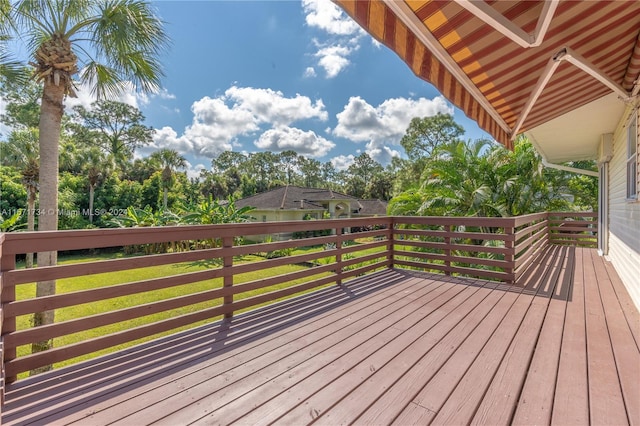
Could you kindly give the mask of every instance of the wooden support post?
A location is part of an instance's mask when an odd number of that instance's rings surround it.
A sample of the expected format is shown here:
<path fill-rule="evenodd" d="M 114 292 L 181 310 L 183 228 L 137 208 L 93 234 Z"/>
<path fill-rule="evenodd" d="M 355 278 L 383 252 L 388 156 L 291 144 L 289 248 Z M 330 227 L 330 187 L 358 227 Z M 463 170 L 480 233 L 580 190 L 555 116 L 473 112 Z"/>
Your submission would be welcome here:
<path fill-rule="evenodd" d="M 388 224 L 387 237 L 387 251 L 388 267 L 392 270 L 394 267 L 394 250 L 395 244 L 394 225 L 395 227 L 393 220 Z"/>
<path fill-rule="evenodd" d="M 515 259 L 515 247 L 516 243 L 515 239 L 507 239 L 505 242 L 505 248 L 509 250 L 504 256 L 504 260 L 506 263 L 505 272 L 509 277 L 504 281 L 509 284 L 514 284 L 516 280 Z M 515 227 L 505 227 L 504 230 L 505 235 L 515 237 Z"/>
<path fill-rule="evenodd" d="M 335 272 L 336 274 L 336 284 L 341 286 L 342 284 L 343 267 L 342 266 L 342 240 L 341 238 L 343 234 L 343 229 L 344 228 L 340 227 L 335 228 L 336 242 L 336 268 Z"/>
<path fill-rule="evenodd" d="M 5 314 L 4 305 L 8 303 L 16 300 L 16 295 L 15 286 L 4 287 L 4 279 L 5 273 L 15 269 L 15 255 L 3 255 L 0 245 L 0 301 L 2 305 L 0 315 L 0 323 L 2 336 L 0 339 L 0 382 L 1 388 L 0 393 L 1 403 L 4 404 L 4 399 L 5 385 L 16 381 L 18 377 L 5 377 L 5 363 L 16 358 L 16 349 L 6 350 L 4 346 L 4 335 L 8 333 L 16 331 L 16 321 L 15 317 L 9 318 L 5 318 Z"/>
<path fill-rule="evenodd" d="M 226 269 L 225 274 L 223 280 L 223 288 L 231 288 L 233 285 L 233 275 L 232 271 L 233 261 L 233 256 L 230 251 L 233 246 L 233 237 L 223 237 L 223 248 L 225 251 L 223 257 L 223 268 Z M 233 302 L 233 295 L 228 295 L 224 297 L 223 305 L 230 306 Z M 224 313 L 224 318 L 231 318 L 233 315 L 233 311 Z"/>
<path fill-rule="evenodd" d="M 449 268 L 451 267 L 451 263 L 450 259 L 451 255 L 451 251 L 450 247 L 451 243 L 451 237 L 448 235 L 444 237 L 445 249 L 444 248 L 445 262 L 444 260 L 445 267 Z M 452 232 L 454 226 L 450 225 L 445 225 L 444 230 L 448 233 Z M 447 276 L 451 276 L 451 271 L 446 268 L 444 272 Z"/>

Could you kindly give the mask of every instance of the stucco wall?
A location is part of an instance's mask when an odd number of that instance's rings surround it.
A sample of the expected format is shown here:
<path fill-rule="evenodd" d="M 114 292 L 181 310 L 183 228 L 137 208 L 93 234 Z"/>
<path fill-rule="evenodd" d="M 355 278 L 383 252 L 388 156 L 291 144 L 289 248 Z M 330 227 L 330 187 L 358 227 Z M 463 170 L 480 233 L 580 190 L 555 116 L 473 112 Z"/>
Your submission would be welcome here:
<path fill-rule="evenodd" d="M 300 210 L 254 210 L 249 213 L 252 217 L 251 222 L 266 222 L 289 221 L 302 220 L 306 214 L 310 214 L 313 216 L 322 217 L 322 211 Z M 278 235 L 269 236 L 265 234 L 261 235 L 250 236 L 249 240 L 258 241 L 264 241 L 270 238 L 275 241 L 280 240 L 287 240 L 293 237 L 293 233 L 282 233 Z"/>
<path fill-rule="evenodd" d="M 630 114 L 633 113 L 638 114 L 637 109 L 635 112 L 629 111 L 623 116 L 620 124 L 614 135 L 613 157 L 609 165 L 609 251 L 608 256 L 627 288 L 636 305 L 640 310 L 640 202 L 631 202 L 626 199 L 626 187 L 627 171 L 626 167 L 627 153 L 627 132 Z"/>

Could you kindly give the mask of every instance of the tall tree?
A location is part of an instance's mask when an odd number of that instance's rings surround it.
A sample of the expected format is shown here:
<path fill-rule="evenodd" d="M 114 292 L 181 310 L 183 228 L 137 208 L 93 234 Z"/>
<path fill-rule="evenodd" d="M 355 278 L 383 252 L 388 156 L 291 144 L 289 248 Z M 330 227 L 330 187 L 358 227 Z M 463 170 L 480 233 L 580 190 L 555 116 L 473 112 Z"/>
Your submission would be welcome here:
<path fill-rule="evenodd" d="M 326 188 L 335 189 L 336 185 L 337 172 L 333 164 L 329 161 L 321 165 L 321 176 L 322 186 Z"/>
<path fill-rule="evenodd" d="M 31 71 L 25 67 L 19 69 L 18 78 L 3 76 L 0 80 L 0 85 L 2 89 L 2 96 L 6 103 L 5 112 L 0 115 L 0 122 L 14 129 L 34 128 L 38 128 L 40 112 L 40 101 L 42 93 L 41 87 L 29 78 Z"/>
<path fill-rule="evenodd" d="M 367 188 L 373 181 L 374 177 L 383 173 L 384 170 L 381 164 L 376 161 L 365 152 L 362 153 L 354 158 L 354 162 L 349 166 L 346 172 L 347 177 L 346 188 L 349 194 L 350 195 L 361 198 L 365 197 L 367 193 Z"/>
<path fill-rule="evenodd" d="M 152 141 L 153 129 L 142 124 L 145 118 L 140 110 L 130 105 L 121 102 L 106 100 L 100 100 L 92 103 L 91 109 L 87 109 L 81 105 L 74 107 L 75 117 L 80 125 L 73 126 L 78 140 L 86 145 L 92 146 L 96 145 L 100 147 L 111 156 L 115 165 L 122 171 L 133 157 L 134 149 L 147 145 Z"/>
<path fill-rule="evenodd" d="M 244 165 L 248 160 L 247 156 L 239 152 L 233 151 L 224 151 L 216 158 L 212 160 L 212 168 L 214 172 L 219 173 L 224 172 L 233 167 L 238 168 L 242 165 Z"/>
<path fill-rule="evenodd" d="M 416 178 L 421 175 L 428 160 L 437 148 L 449 144 L 461 142 L 461 138 L 464 133 L 463 127 L 456 123 L 451 115 L 440 113 L 430 117 L 416 117 L 412 119 L 400 143 L 407 155 L 408 159 L 392 158 L 392 164 L 396 171 L 397 178 L 394 184 L 394 192 L 398 193 L 411 189 L 417 189 L 419 182 Z"/>
<path fill-rule="evenodd" d="M 438 113 L 437 115 L 423 118 L 416 117 L 412 119 L 408 128 L 400 143 L 411 160 L 430 156 L 437 147 L 460 141 L 460 137 L 464 134 L 464 128 L 455 122 L 452 115 L 448 114 Z"/>
<path fill-rule="evenodd" d="M 301 155 L 298 158 L 298 162 L 302 176 L 304 186 L 312 188 L 317 188 L 321 186 L 322 180 L 322 175 L 321 164 L 319 161 L 312 158 L 307 158 Z"/>
<path fill-rule="evenodd" d="M 163 209 L 167 210 L 168 189 L 173 184 L 173 175 L 176 169 L 184 169 L 187 165 L 186 159 L 175 150 L 165 148 L 155 152 L 150 156 L 159 163 L 162 168 L 163 198 Z"/>
<path fill-rule="evenodd" d="M 0 146 L 1 161 L 3 165 L 15 167 L 22 174 L 22 182 L 27 192 L 27 231 L 34 231 L 35 227 L 35 206 L 38 189 L 39 171 L 39 165 L 40 161 L 38 141 L 38 130 L 34 128 L 22 130 L 14 130 L 9 136 L 8 141 Z M 33 253 L 26 254 L 26 267 L 29 268 L 33 267 Z"/>
<path fill-rule="evenodd" d="M 253 174 L 257 187 L 256 189 L 258 193 L 263 192 L 271 188 L 278 183 L 279 179 L 278 173 L 280 172 L 277 167 L 278 161 L 277 154 L 266 151 L 264 152 L 250 153 L 247 164 L 249 173 Z"/>
<path fill-rule="evenodd" d="M 94 209 L 94 204 L 95 190 L 97 187 L 110 172 L 111 163 L 106 159 L 102 151 L 97 147 L 90 147 L 80 151 L 78 156 L 79 161 L 82 166 L 83 171 L 88 180 L 89 186 L 89 223 L 93 225 Z"/>
<path fill-rule="evenodd" d="M 98 97 L 120 94 L 128 86 L 125 82 L 146 91 L 157 90 L 162 75 L 159 58 L 160 53 L 168 41 L 161 22 L 146 2 L 134 0 L 116 0 L 95 2 L 90 0 L 21 0 L 12 4 L 10 20 L 0 21 L 2 30 L 19 34 L 27 43 L 28 52 L 32 59 L 36 80 L 43 86 L 39 124 L 40 176 L 40 207 L 43 213 L 39 218 L 39 230 L 56 230 L 58 226 L 58 147 L 64 108 L 63 101 L 66 96 L 75 96 L 73 76 L 79 72 L 80 81 L 89 86 Z M 36 297 L 55 294 L 55 280 L 37 284 Z M 38 266 L 55 265 L 57 258 L 57 252 L 38 253 Z M 53 311 L 35 314 L 33 324 L 37 326 L 53 322 Z M 51 341 L 33 345 L 35 351 L 51 348 Z"/>
<path fill-rule="evenodd" d="M 298 164 L 298 155 L 295 151 L 291 150 L 282 151 L 279 155 L 279 161 L 281 170 L 283 170 L 286 176 L 286 182 L 288 185 L 292 185 L 296 183 Z"/>

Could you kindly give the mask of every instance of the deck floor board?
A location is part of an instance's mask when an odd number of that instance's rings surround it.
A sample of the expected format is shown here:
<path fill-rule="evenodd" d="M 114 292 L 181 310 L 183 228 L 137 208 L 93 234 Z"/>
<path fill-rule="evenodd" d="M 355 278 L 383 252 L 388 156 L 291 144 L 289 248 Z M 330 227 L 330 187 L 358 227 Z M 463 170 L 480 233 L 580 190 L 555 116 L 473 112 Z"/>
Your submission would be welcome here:
<path fill-rule="evenodd" d="M 188 330 L 89 361 L 8 385 L 2 420 L 4 424 L 234 424 L 474 424 L 582 424 L 593 423 L 640 424 L 640 316 L 611 265 L 589 248 L 549 246 L 515 286 L 404 270 L 383 270 L 348 282 L 241 314 L 231 319 Z"/>

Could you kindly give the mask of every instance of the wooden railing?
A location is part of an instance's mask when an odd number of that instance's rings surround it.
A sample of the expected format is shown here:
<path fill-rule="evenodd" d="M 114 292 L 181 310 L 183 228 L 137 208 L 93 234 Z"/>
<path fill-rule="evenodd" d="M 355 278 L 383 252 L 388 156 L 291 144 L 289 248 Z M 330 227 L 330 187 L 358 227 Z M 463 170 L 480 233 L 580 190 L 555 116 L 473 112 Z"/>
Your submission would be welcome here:
<path fill-rule="evenodd" d="M 515 283 L 537 254 L 549 241 L 587 243 L 574 236 L 575 226 L 561 225 L 577 215 L 543 213 L 511 218 L 390 217 L 150 228 L 109 229 L 0 234 L 0 269 L 3 375 L 11 382 L 20 374 L 36 368 L 119 347 L 200 323 L 231 316 L 236 312 L 327 285 L 340 284 L 345 280 L 377 269 L 394 267 L 427 270 Z M 115 247 L 161 248 L 168 252 L 29 269 L 16 268 L 16 255 L 41 251 L 65 252 Z M 29 328 L 29 319 L 34 313 L 55 309 L 56 323 Z M 58 294 L 35 298 L 35 281 L 58 280 Z M 150 267 L 171 265 L 171 273 L 132 279 L 126 277 Z M 55 339 L 53 349 L 30 354 L 31 343 Z M 279 236 L 314 232 L 325 235 L 279 241 Z M 74 288 L 72 282 L 73 278 L 92 281 L 93 285 Z M 274 235 L 273 242 L 247 242 L 265 235 Z M 140 304 L 133 304 L 134 295 L 147 295 Z M 588 228 L 590 239 L 596 228 Z M 242 261 L 251 254 L 253 261 Z M 549 239 L 550 224 L 553 238 Z"/>
<path fill-rule="evenodd" d="M 554 212 L 549 214 L 549 219 L 550 243 L 554 244 L 569 245 L 576 245 L 586 247 L 597 247 L 598 216 L 597 213 L 587 212 L 568 212 L 558 213 Z"/>
<path fill-rule="evenodd" d="M 458 274 L 513 282 L 515 277 L 514 272 L 513 232 L 514 218 L 470 218 L 436 217 L 423 218 L 419 217 L 395 217 L 394 222 L 394 265 L 406 267 L 432 270 L 448 274 Z"/>

